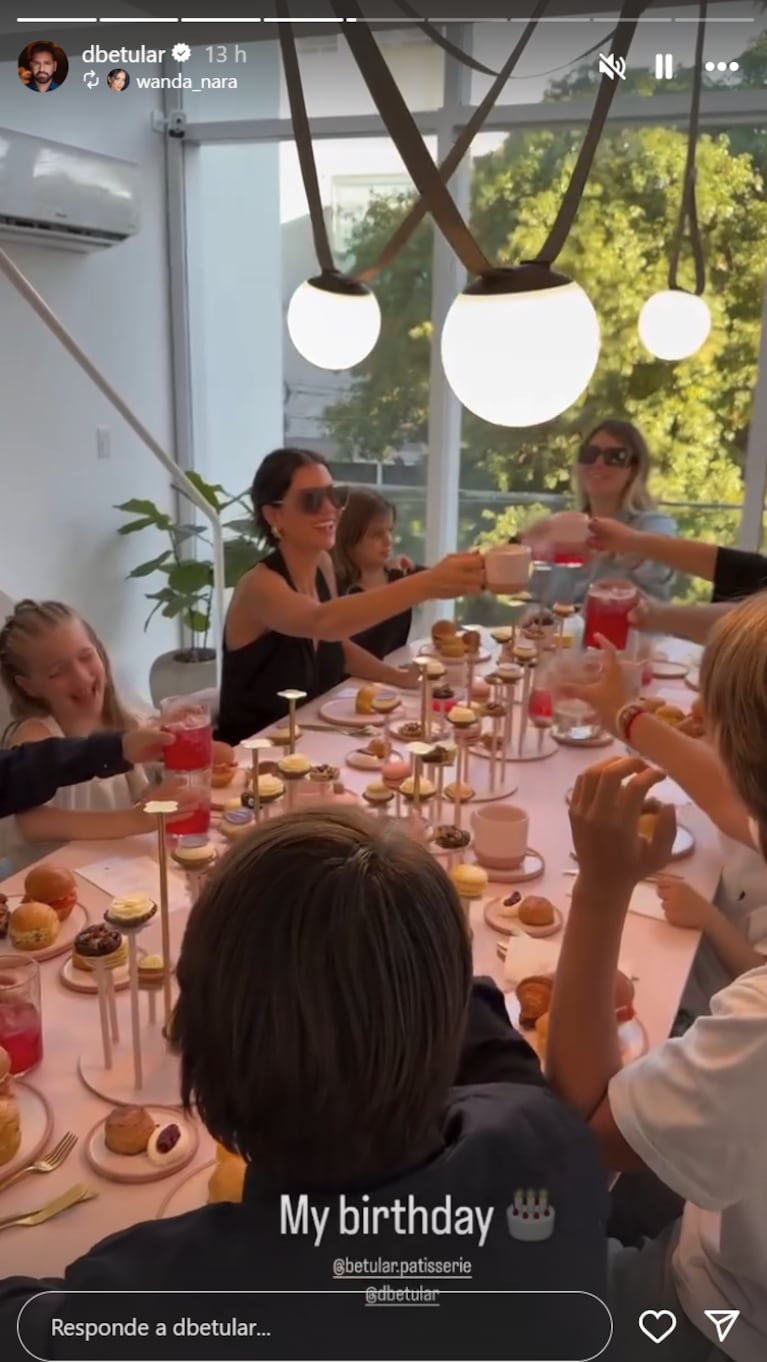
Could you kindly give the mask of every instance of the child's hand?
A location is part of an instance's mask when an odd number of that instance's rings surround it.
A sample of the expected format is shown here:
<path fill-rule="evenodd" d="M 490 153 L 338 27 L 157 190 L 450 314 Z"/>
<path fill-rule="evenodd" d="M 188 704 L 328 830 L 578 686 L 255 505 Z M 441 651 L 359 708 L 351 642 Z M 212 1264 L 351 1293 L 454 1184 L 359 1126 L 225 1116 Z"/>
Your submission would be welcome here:
<path fill-rule="evenodd" d="M 675 809 L 669 805 L 661 805 L 650 840 L 639 833 L 639 820 L 643 806 L 653 786 L 663 780 L 663 773 L 647 767 L 641 760 L 628 757 L 607 759 L 580 773 L 574 785 L 569 807 L 569 815 L 575 852 L 579 865 L 579 876 L 596 886 L 623 884 L 633 885 L 657 873 L 670 859 L 676 833 Z"/>
<path fill-rule="evenodd" d="M 659 875 L 657 879 L 657 891 L 666 919 L 670 925 L 684 929 L 703 931 L 711 914 L 713 905 L 684 881 Z"/>
<path fill-rule="evenodd" d="M 158 728 L 148 727 L 140 727 L 122 734 L 122 747 L 125 760 L 132 765 L 138 765 L 162 760 L 164 749 L 173 742 L 173 735 Z"/>

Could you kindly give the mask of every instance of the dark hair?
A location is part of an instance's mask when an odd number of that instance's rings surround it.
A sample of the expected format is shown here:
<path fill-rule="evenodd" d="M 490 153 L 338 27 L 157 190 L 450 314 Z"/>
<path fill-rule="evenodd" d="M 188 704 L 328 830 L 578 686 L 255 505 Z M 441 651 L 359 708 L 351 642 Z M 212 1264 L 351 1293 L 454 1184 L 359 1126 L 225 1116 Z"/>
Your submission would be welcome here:
<path fill-rule="evenodd" d="M 263 509 L 281 501 L 290 488 L 295 474 L 299 468 L 316 464 L 328 469 L 327 461 L 319 454 L 313 451 L 294 447 L 284 447 L 272 451 L 263 460 L 255 474 L 251 488 L 251 498 L 256 529 L 264 544 L 273 545 L 277 540 L 263 513 Z"/>
<path fill-rule="evenodd" d="M 212 1137 L 259 1168 L 259 1175 L 275 1185 L 329 1186 L 376 1179 L 436 1148 L 442 1108 L 457 1071 L 471 983 L 471 953 L 467 923 L 451 881 L 427 849 L 394 826 L 351 808 L 327 808 L 269 818 L 226 855 L 190 912 L 177 969 L 179 994 L 172 1025 L 173 1045 L 181 1057 L 181 1088 L 185 1110 L 195 1107 Z"/>
<path fill-rule="evenodd" d="M 633 511 L 653 509 L 656 504 L 646 486 L 650 472 L 651 460 L 648 446 L 639 429 L 632 423 L 623 419 L 610 419 L 601 422 L 581 441 L 582 447 L 590 444 L 598 433 L 605 432 L 612 436 L 633 455 L 635 473 L 624 494 L 623 501 L 624 507 Z M 587 512 L 590 510 L 587 498 L 581 496 L 581 509 Z"/>
<path fill-rule="evenodd" d="M 58 63 L 58 58 L 56 49 L 52 43 L 45 41 L 38 41 L 32 43 L 27 50 L 27 58 L 31 61 L 32 57 L 38 53 L 46 53 L 52 56 L 54 62 Z"/>
<path fill-rule="evenodd" d="M 130 82 L 130 76 L 125 68 L 113 68 L 107 75 L 107 83 L 111 84 L 112 78 L 122 73 L 126 78 L 125 87 L 126 89 Z"/>
<path fill-rule="evenodd" d="M 335 542 L 332 554 L 339 592 L 343 593 L 359 580 L 359 570 L 352 556 L 352 552 L 362 539 L 372 521 L 378 518 L 389 517 L 396 522 L 396 511 L 394 505 L 377 493 L 366 489 L 353 488 L 350 492 L 345 509 L 338 523 Z"/>

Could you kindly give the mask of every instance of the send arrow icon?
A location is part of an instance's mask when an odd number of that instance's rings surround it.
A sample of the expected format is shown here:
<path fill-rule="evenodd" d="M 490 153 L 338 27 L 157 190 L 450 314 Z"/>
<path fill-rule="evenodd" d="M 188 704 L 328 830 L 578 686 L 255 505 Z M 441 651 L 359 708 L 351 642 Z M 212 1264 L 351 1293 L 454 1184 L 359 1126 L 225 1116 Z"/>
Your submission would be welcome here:
<path fill-rule="evenodd" d="M 720 1344 L 724 1343 L 739 1317 L 740 1312 L 735 1310 L 710 1310 L 704 1312 L 706 1316 L 714 1325 L 717 1332 L 718 1340 Z"/>

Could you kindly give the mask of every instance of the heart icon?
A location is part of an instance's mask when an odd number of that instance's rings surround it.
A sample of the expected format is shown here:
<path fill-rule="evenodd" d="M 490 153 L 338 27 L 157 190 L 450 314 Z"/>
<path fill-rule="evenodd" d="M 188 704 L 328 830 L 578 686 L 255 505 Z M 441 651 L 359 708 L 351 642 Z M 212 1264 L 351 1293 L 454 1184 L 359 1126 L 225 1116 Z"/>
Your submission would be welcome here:
<path fill-rule="evenodd" d="M 654 1311 L 647 1310 L 641 1315 L 638 1322 L 641 1330 L 653 1343 L 660 1344 L 673 1334 L 677 1326 L 676 1316 L 670 1310 Z"/>

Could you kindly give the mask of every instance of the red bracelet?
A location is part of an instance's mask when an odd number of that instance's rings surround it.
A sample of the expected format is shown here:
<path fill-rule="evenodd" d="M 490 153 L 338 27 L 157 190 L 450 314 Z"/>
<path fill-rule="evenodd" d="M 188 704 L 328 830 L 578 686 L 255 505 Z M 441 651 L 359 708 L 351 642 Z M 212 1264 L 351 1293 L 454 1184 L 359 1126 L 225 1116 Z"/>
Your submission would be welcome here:
<path fill-rule="evenodd" d="M 638 718 L 646 713 L 644 707 L 638 704 L 632 704 L 623 707 L 618 716 L 618 721 L 622 737 L 628 746 L 630 743 L 631 732 L 635 722 Z"/>

